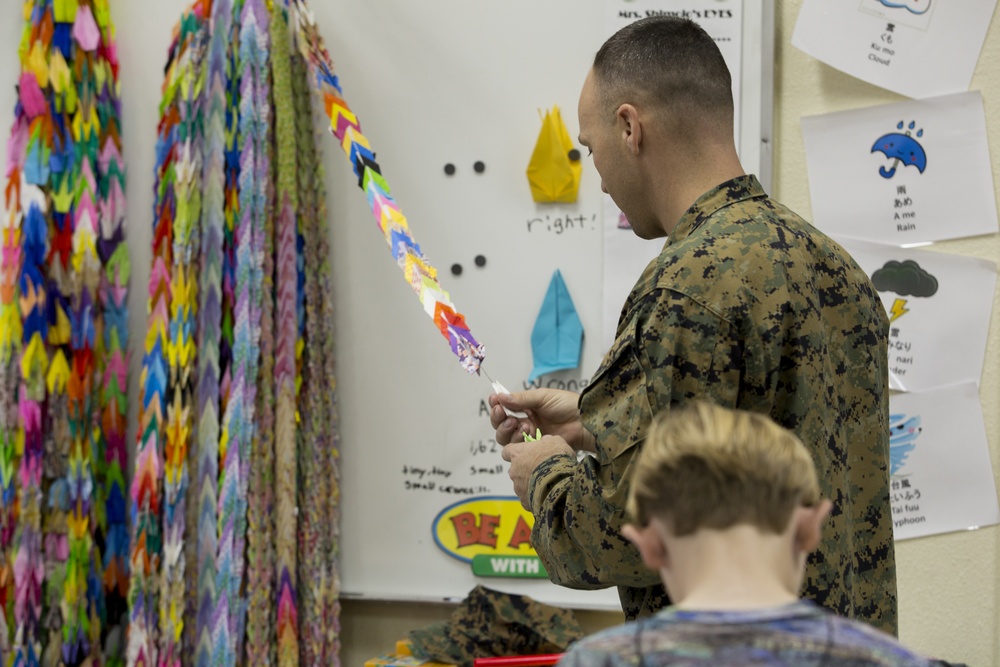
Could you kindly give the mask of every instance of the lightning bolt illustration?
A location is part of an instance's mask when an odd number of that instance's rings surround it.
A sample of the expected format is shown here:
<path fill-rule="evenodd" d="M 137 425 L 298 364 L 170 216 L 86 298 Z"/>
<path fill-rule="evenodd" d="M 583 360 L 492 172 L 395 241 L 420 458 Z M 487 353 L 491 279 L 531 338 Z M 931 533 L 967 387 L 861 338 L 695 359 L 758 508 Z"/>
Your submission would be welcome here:
<path fill-rule="evenodd" d="M 906 299 L 901 299 L 897 298 L 890 309 L 890 322 L 892 322 L 900 317 L 907 312 L 909 312 L 909 309 L 905 308 L 907 301 Z"/>

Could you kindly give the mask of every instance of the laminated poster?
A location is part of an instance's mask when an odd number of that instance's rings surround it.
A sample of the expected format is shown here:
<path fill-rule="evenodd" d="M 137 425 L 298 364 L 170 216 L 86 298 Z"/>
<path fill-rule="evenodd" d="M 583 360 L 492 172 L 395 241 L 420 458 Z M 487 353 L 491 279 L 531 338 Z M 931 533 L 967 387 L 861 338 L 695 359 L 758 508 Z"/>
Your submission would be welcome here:
<path fill-rule="evenodd" d="M 968 90 L 997 0 L 964 0 L 960 2 L 941 0 L 804 0 L 792 37 L 794 46 L 832 67 L 870 83 L 912 98 L 931 97 Z"/>
<path fill-rule="evenodd" d="M 888 353 L 890 388 L 899 391 L 922 391 L 960 383 L 978 383 L 982 375 L 987 340 L 996 283 L 997 265 L 989 260 L 946 253 L 878 245 L 844 239 L 842 244 L 869 276 L 880 296 L 890 321 L 889 349 Z"/>
<path fill-rule="evenodd" d="M 969 383 L 925 392 L 900 394 L 890 397 L 890 496 L 895 540 L 899 540 L 970 529 L 1000 523 L 997 493 L 978 393 L 977 385 Z"/>
<path fill-rule="evenodd" d="M 982 97 L 978 91 L 921 100 L 915 100 L 801 118 L 812 205 L 813 223 L 828 235 L 901 246 L 994 233 L 998 232 L 997 213 Z"/>

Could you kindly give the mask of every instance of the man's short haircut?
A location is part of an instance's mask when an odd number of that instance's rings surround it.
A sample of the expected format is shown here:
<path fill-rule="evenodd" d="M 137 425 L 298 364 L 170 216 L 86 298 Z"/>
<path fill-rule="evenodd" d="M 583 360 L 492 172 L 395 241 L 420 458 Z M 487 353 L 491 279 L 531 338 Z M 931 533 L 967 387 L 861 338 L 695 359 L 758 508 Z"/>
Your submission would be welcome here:
<path fill-rule="evenodd" d="M 635 466 L 627 506 L 631 520 L 644 527 L 653 518 L 660 520 L 676 536 L 686 536 L 702 528 L 723 529 L 740 524 L 753 525 L 763 531 L 777 534 L 783 532 L 796 506 L 814 506 L 821 498 L 816 470 L 808 450 L 794 434 L 764 415 L 746 411 L 727 409 L 701 401 L 693 401 L 660 413 L 653 421 Z"/>
<path fill-rule="evenodd" d="M 679 111 L 683 114 L 697 114 L 696 118 L 712 117 L 732 122 L 734 112 L 731 74 L 715 41 L 702 27 L 689 19 L 672 16 L 654 16 L 636 21 L 621 29 L 605 42 L 595 56 L 593 71 L 601 98 L 616 108 L 622 103 L 649 104 Z"/>

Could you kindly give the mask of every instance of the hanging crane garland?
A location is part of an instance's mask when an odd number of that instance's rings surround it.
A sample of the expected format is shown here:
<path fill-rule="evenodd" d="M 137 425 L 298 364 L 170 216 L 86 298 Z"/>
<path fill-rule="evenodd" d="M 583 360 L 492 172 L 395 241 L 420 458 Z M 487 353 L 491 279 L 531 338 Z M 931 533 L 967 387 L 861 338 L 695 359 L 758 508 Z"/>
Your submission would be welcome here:
<path fill-rule="evenodd" d="M 274 241 L 273 206 L 270 195 L 273 130 L 270 66 L 270 55 L 273 25 L 269 12 L 251 4 L 245 7 L 244 31 L 241 35 L 242 95 L 241 123 L 244 151 L 241 162 L 241 211 L 251 216 L 252 251 L 254 259 L 251 277 L 251 321 L 259 323 L 257 377 L 274 378 L 274 301 L 261 296 L 274 293 Z M 256 426 L 251 434 L 247 487 L 256 490 L 248 497 L 247 510 L 246 581 L 249 598 L 247 615 L 246 652 L 247 665 L 273 665 L 276 655 L 274 613 L 274 525 L 272 517 L 274 493 L 274 401 L 273 382 L 250 383 Z"/>
<path fill-rule="evenodd" d="M 125 240 L 124 195 L 117 54 L 106 0 L 29 0 L 23 3 L 25 24 L 19 50 L 21 66 L 7 161 L 6 216 L 3 220 L 0 265 L 0 505 L 0 603 L 4 608 L 0 653 L 3 664 L 76 666 L 91 660 L 110 665 L 120 664 L 126 591 L 127 546 L 124 469 L 126 464 L 127 326 L 126 300 L 130 266 Z"/>
<path fill-rule="evenodd" d="M 222 667 L 239 664 L 336 665 L 338 580 L 330 526 L 336 519 L 337 494 L 332 311 L 327 296 L 331 283 L 323 223 L 324 200 L 306 68 L 291 41 L 287 7 L 264 0 L 199 0 L 184 14 L 176 31 L 165 76 L 158 140 L 149 313 L 140 388 L 140 426 L 132 488 L 133 544 L 127 665 Z M 307 638 L 299 638 L 302 619 L 317 622 Z M 300 422 L 305 403 L 315 414 Z"/>
<path fill-rule="evenodd" d="M 199 310 L 198 283 L 200 253 L 201 161 L 198 146 L 200 142 L 201 111 L 198 99 L 199 81 L 192 74 L 199 71 L 204 54 L 198 14 L 194 13 L 180 25 L 178 53 L 174 75 L 173 107 L 178 112 L 172 131 L 176 133 L 173 174 L 167 173 L 165 194 L 169 195 L 172 186 L 173 228 L 171 259 L 171 285 L 169 311 L 168 381 L 166 403 L 166 436 L 163 442 L 163 546 L 159 617 L 162 630 L 159 640 L 159 664 L 165 667 L 179 667 L 182 663 L 184 617 L 190 588 L 183 537 L 187 524 L 187 498 L 190 481 L 188 459 L 194 444 L 194 419 L 193 408 L 197 376 L 197 357 L 194 337 Z"/>
<path fill-rule="evenodd" d="M 390 194 L 390 189 L 382 174 L 369 140 L 362 134 L 359 121 L 344 99 L 332 62 L 320 35 L 312 12 L 304 0 L 284 0 L 290 11 L 298 48 L 309 65 L 313 85 L 317 88 L 330 122 L 330 130 L 340 143 L 358 178 L 359 185 L 365 192 L 374 217 L 397 263 L 428 314 L 450 345 L 463 367 L 470 373 L 477 373 L 485 356 L 485 349 L 472 335 L 463 315 L 457 311 L 449 296 L 437 279 L 437 270 L 431 265 L 411 235 L 407 220 Z"/>
<path fill-rule="evenodd" d="M 208 24 L 196 26 L 204 35 L 207 48 L 205 72 L 199 77 L 203 82 L 200 92 L 201 110 L 204 115 L 202 158 L 204 196 L 201 214 L 202 244 L 201 248 L 200 305 L 198 325 L 198 442 L 197 497 L 192 499 L 197 507 L 196 552 L 196 618 L 186 620 L 195 629 L 194 664 L 204 667 L 211 665 L 213 617 L 216 597 L 215 564 L 218 548 L 217 504 L 219 479 L 220 382 L 222 377 L 221 342 L 224 223 L 222 217 L 224 206 L 224 182 L 225 62 L 230 32 L 227 22 L 232 19 L 228 3 L 218 2 L 214 5 L 202 2 L 205 19 L 211 19 L 220 28 L 210 32 Z"/>
<path fill-rule="evenodd" d="M 336 436 L 335 415 L 324 399 L 335 392 L 329 381 L 333 378 L 332 367 L 324 368 L 321 364 L 333 361 L 332 338 L 323 336 L 321 323 L 332 321 L 331 299 L 323 299 L 323 295 L 332 293 L 329 271 L 300 271 L 300 325 L 305 327 L 305 339 L 331 343 L 329 350 L 304 348 L 299 363 L 302 370 L 302 381 L 298 391 L 297 409 L 302 418 L 302 442 L 317 444 L 299 453 L 298 555 L 301 568 L 318 579 L 316 585 L 302 588 L 300 595 L 301 656 L 304 664 L 326 664 L 334 659 L 338 649 L 337 631 L 339 589 L 336 578 L 336 564 L 330 560 L 337 545 L 334 541 L 336 532 L 334 486 L 329 481 L 336 479 Z M 323 173 L 318 153 L 308 87 L 307 65 L 299 53 L 293 55 L 293 83 L 295 87 L 299 199 L 300 203 L 299 236 L 306 258 L 305 265 L 322 266 L 328 259 L 325 200 L 322 189 Z"/>
<path fill-rule="evenodd" d="M 0 664 L 183 666 L 339 664 L 338 459 L 330 272 L 323 185 L 310 88 L 315 88 L 397 264 L 467 372 L 477 372 L 485 355 L 415 241 L 352 111 L 345 102 L 311 13 L 303 0 L 198 0 L 182 16 L 169 51 L 158 132 L 146 335 L 143 340 L 136 453 L 130 491 L 124 492 L 128 257 L 125 241 L 118 68 L 107 0 L 26 0 L 18 105 L 8 149 L 6 207 L 0 240 L 0 560 Z"/>
<path fill-rule="evenodd" d="M 291 60 L 286 18 L 280 10 L 274 14 L 274 39 L 272 43 L 272 71 L 274 96 L 276 176 L 275 183 L 275 283 L 277 291 L 275 306 L 275 362 L 274 371 L 275 413 L 275 542 L 277 574 L 277 664 L 282 667 L 298 664 L 299 641 L 296 530 L 296 488 L 295 411 L 297 311 L 296 292 L 298 279 L 296 261 L 298 198 L 296 175 L 296 157 L 293 92 L 291 81 Z"/>
<path fill-rule="evenodd" d="M 154 631 L 158 627 L 160 575 L 163 533 L 161 522 L 161 506 L 163 502 L 163 458 L 168 429 L 171 383 L 173 379 L 170 363 L 174 357 L 171 336 L 171 313 L 176 311 L 171 276 L 174 260 L 176 201 L 173 190 L 179 146 L 177 126 L 180 121 L 177 68 L 170 67 L 164 82 L 164 94 L 158 131 L 154 218 L 152 234 L 152 265 L 149 279 L 146 332 L 140 380 L 139 425 L 131 489 L 132 545 L 129 599 L 130 623 L 126 658 L 129 664 L 157 665 L 158 638 Z M 179 57 L 190 42 L 176 35 L 170 51 Z"/>

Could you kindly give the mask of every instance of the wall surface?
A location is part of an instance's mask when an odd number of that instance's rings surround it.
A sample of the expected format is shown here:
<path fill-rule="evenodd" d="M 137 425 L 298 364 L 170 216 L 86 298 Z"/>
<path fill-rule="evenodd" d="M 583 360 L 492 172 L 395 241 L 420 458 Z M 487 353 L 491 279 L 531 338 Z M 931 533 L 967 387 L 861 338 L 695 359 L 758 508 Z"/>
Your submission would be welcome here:
<path fill-rule="evenodd" d="M 1000 663 L 1000 528 L 990 527 L 971 532 L 950 534 L 900 542 L 897 547 L 902 641 L 922 651 L 952 661 L 983 667 Z M 153 151 L 162 69 L 172 27 L 186 3 L 182 0 L 110 0 L 118 31 L 124 98 L 125 156 L 129 166 L 128 216 L 134 270 L 130 303 L 133 346 L 141 339 L 145 324 L 145 284 L 148 278 Z M 799 119 L 803 116 L 899 101 L 900 97 L 836 71 L 789 45 L 801 0 L 777 0 L 776 11 L 774 195 L 809 219 L 810 199 Z M 343 602 L 343 665 L 359 667 L 366 658 L 387 651 L 410 629 L 448 618 L 451 605 L 362 601 Z M 1000 308 L 995 300 L 986 363 L 980 391 L 995 474 L 1000 470 L 1000 320 Z M 994 16 L 971 88 L 982 90 L 987 119 L 989 141 L 995 153 L 1000 145 L 1000 26 Z M 20 36 L 21 3 L 8 0 L 0 12 L 0 96 L 0 129 L 10 126 L 17 66 L 14 47 Z M 328 179 L 333 213 L 344 207 L 343 201 L 360 199 L 354 184 L 343 178 L 342 159 L 327 140 Z M 1000 260 L 1000 236 L 993 236 L 938 243 L 931 249 Z M 315 1 L 316 16 L 324 32 L 350 33 L 343 25 L 332 27 L 338 19 L 333 3 Z M 619 612 L 581 611 L 578 616 L 589 631 L 622 621 Z M 562 102 L 571 136 L 576 133 L 575 99 Z M 137 384 L 140 357 L 133 347 L 131 386 L 133 393 Z M 582 77 L 586 62 L 566 72 L 565 77 Z M 437 166 L 456 154 L 445 149 L 433 164 Z M 337 275 L 341 290 L 349 289 L 350 275 Z M 351 377 L 340 376 L 340 391 L 349 391 Z M 344 67 L 364 71 L 364 62 L 344 62 Z M 388 129 L 372 127 L 371 136 L 383 136 Z M 553 48 L 572 35 L 553 36 Z M 993 160 L 993 180 L 996 185 L 1000 171 Z M 339 330 L 351 326 L 349 321 L 337 321 Z M 395 180 L 405 184 L 406 173 L 399 173 Z M 591 175 L 584 187 L 597 186 Z M 585 27 L 577 31 L 587 35 L 594 31 Z M 417 131 L 416 123 L 407 123 L 407 129 Z M 136 400 L 132 400 L 133 433 Z M 341 257 L 353 251 L 340 247 Z M 461 109 L 448 109 L 449 113 L 461 115 Z M 445 75 L 435 85 L 447 85 Z"/>
<path fill-rule="evenodd" d="M 901 640 L 914 648 L 943 659 L 979 666 L 1000 665 L 1000 528 L 993 526 L 970 532 L 941 535 L 897 542 L 897 559 Z M 801 0 L 778 0 L 776 12 L 776 135 L 775 196 L 808 219 L 811 211 L 800 117 L 895 102 L 907 99 L 832 69 L 790 45 Z M 1000 182 L 1000 162 L 997 158 L 1000 147 L 1000 21 L 995 13 L 970 88 L 983 92 L 994 187 Z M 1000 310 L 996 293 L 980 393 L 995 479 L 1000 468 Z M 931 250 L 984 258 L 996 262 L 1000 259 L 1000 236 L 994 235 L 933 244 Z"/>

